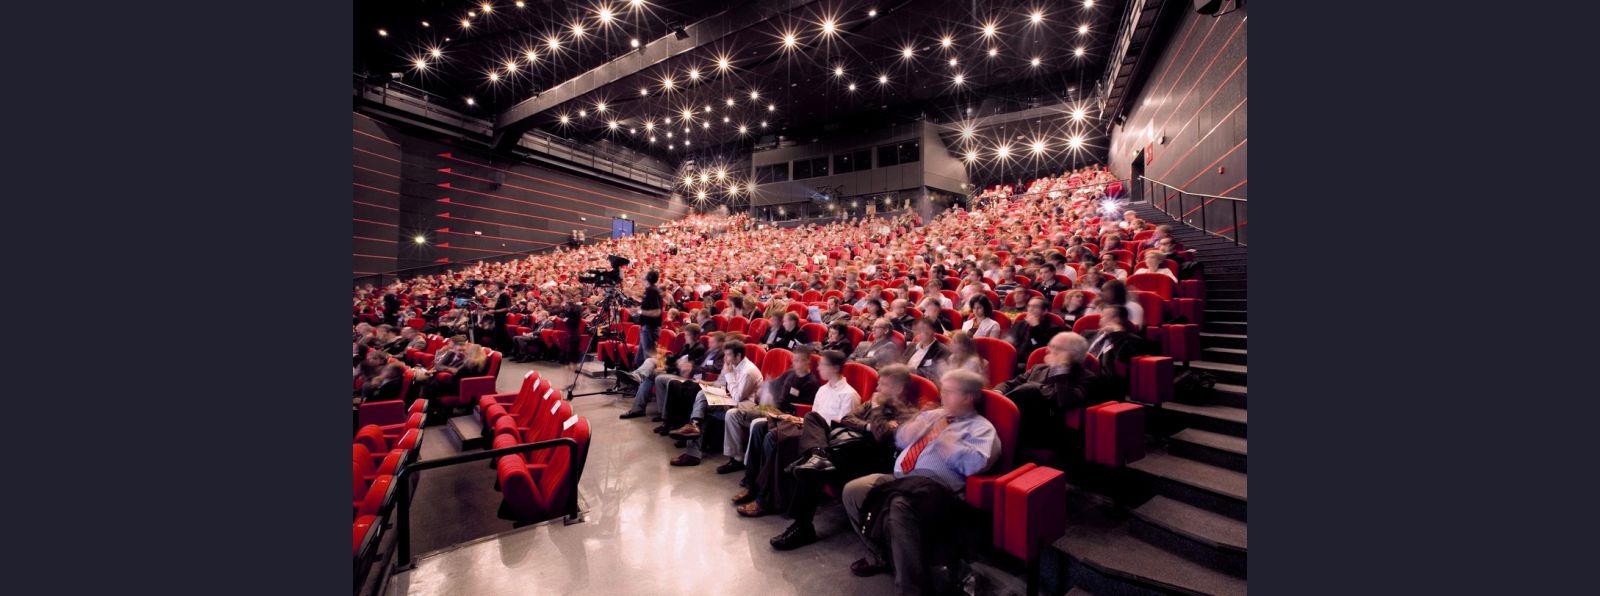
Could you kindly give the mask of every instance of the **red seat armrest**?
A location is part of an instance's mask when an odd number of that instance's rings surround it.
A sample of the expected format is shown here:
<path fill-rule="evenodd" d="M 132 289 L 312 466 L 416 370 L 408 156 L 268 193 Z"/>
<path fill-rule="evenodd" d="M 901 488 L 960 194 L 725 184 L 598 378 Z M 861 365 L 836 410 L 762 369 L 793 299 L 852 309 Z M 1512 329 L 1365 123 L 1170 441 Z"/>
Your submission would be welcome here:
<path fill-rule="evenodd" d="M 460 379 L 459 396 L 464 403 L 476 404 L 479 398 L 485 395 L 493 394 L 495 390 L 495 377 L 484 376 Z"/>

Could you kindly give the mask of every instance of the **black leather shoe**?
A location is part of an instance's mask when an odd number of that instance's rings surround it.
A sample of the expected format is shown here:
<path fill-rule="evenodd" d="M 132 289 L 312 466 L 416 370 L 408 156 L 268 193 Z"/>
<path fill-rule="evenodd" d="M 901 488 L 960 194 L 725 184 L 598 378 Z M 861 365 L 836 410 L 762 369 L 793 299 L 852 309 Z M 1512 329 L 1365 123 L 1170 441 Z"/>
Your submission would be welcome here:
<path fill-rule="evenodd" d="M 775 550 L 784 551 L 795 549 L 817 541 L 818 537 L 812 525 L 808 524 L 803 525 L 797 522 L 791 525 L 780 535 L 771 539 L 770 543 Z"/>
<path fill-rule="evenodd" d="M 669 430 L 666 425 L 662 425 L 652 429 L 656 434 L 661 435 L 666 435 Z"/>
<path fill-rule="evenodd" d="M 789 471 L 797 476 L 820 475 L 831 473 L 836 469 L 829 458 L 821 452 L 813 452 L 811 456 L 792 465 Z"/>
<path fill-rule="evenodd" d="M 745 466 L 739 461 L 730 459 L 728 462 L 718 466 L 715 470 L 717 474 L 726 474 L 740 471 L 745 469 Z"/>
<path fill-rule="evenodd" d="M 663 422 L 664 418 L 660 415 L 659 414 L 651 417 L 651 421 L 654 422 Z"/>
<path fill-rule="evenodd" d="M 628 419 L 641 417 L 645 415 L 645 411 L 641 409 L 634 409 L 620 415 L 619 418 L 622 419 Z"/>
<path fill-rule="evenodd" d="M 886 564 L 876 564 L 872 562 L 867 558 L 862 558 L 851 564 L 850 571 L 855 575 L 859 577 L 870 577 L 884 572 L 889 570 L 890 566 Z"/>

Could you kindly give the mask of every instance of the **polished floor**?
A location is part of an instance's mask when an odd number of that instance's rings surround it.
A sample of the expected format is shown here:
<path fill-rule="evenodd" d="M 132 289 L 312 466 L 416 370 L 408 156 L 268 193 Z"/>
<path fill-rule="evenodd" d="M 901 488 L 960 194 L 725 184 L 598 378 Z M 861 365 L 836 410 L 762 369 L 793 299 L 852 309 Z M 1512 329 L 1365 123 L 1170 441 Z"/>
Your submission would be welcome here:
<path fill-rule="evenodd" d="M 432 542 L 467 542 L 455 546 L 419 545 L 417 567 L 390 578 L 388 595 L 472 594 L 476 596 L 539 594 L 576 594 L 695 595 L 884 594 L 895 590 L 888 575 L 860 579 L 849 573 L 849 564 L 865 554 L 837 503 L 823 506 L 815 523 L 824 540 L 794 551 L 776 552 L 767 542 L 789 524 L 780 514 L 754 519 L 738 517 L 729 498 L 737 491 L 738 474 L 718 476 L 713 468 L 727 460 L 719 455 L 694 468 L 670 468 L 668 459 L 680 452 L 669 440 L 652 433 L 649 418 L 618 420 L 632 398 L 603 395 L 577 398 L 573 411 L 591 421 L 593 440 L 580 490 L 585 521 L 567 527 L 558 522 L 506 531 L 482 537 L 448 535 L 450 528 L 434 528 Z M 532 368 L 564 387 L 571 374 L 546 363 L 524 364 L 506 363 L 498 382 L 501 391 L 514 391 L 523 375 Z M 470 486 L 451 486 L 449 490 L 471 490 L 468 501 L 479 501 L 474 510 L 498 501 L 488 469 Z M 425 458 L 447 454 L 455 448 L 444 428 L 434 428 L 424 442 Z M 599 389 L 606 382 L 584 378 L 578 391 Z M 420 483 L 418 494 L 420 516 L 426 488 Z"/>

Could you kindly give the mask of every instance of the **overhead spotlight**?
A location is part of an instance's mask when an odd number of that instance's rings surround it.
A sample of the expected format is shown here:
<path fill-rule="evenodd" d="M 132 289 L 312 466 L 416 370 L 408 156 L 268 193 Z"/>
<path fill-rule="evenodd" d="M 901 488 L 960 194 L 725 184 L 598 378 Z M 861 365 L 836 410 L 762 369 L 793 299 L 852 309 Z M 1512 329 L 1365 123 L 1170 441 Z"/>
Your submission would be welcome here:
<path fill-rule="evenodd" d="M 857 85 L 855 83 L 851 83 L 847 86 L 847 90 L 852 92 L 856 90 L 857 89 Z"/>
<path fill-rule="evenodd" d="M 1089 31 L 1089 24 L 1082 24 L 1078 27 L 1077 31 L 1079 35 L 1086 35 Z"/>
<path fill-rule="evenodd" d="M 964 140 L 969 140 L 973 137 L 975 133 L 975 129 L 971 126 L 966 126 L 961 131 L 961 138 Z"/>
<path fill-rule="evenodd" d="M 474 106 L 475 102 L 474 98 L 470 97 L 466 97 L 465 100 L 466 105 L 470 106 Z"/>
<path fill-rule="evenodd" d="M 421 26 L 425 28 L 430 28 L 431 24 L 427 21 L 421 21 Z"/>
<path fill-rule="evenodd" d="M 506 71 L 509 73 L 514 73 L 517 69 L 517 64 L 515 61 L 507 60 L 505 64 Z"/>
<path fill-rule="evenodd" d="M 833 73 L 835 77 L 843 77 L 845 73 L 845 69 L 841 66 L 837 66 L 833 69 Z"/>
<path fill-rule="evenodd" d="M 1030 14 L 1029 20 L 1032 24 L 1037 25 L 1041 23 L 1044 17 L 1043 13 L 1040 11 L 1035 11 Z"/>
<path fill-rule="evenodd" d="M 758 100 L 760 96 L 758 90 L 752 90 L 750 93 L 750 99 L 753 101 Z"/>
<path fill-rule="evenodd" d="M 711 104 L 707 104 L 703 106 L 703 111 L 706 113 L 710 113 L 712 110 Z"/>
<path fill-rule="evenodd" d="M 377 31 L 380 37 L 388 37 L 388 33 L 385 29 L 381 28 L 380 27 Z"/>
<path fill-rule="evenodd" d="M 578 111 L 578 115 L 581 119 L 582 118 L 587 116 L 587 110 L 585 109 L 581 109 Z"/>
<path fill-rule="evenodd" d="M 705 183 L 709 182 L 711 176 L 707 173 L 703 172 L 699 175 L 700 182 Z"/>
<path fill-rule="evenodd" d="M 1073 120 L 1080 122 L 1084 120 L 1086 116 L 1086 111 L 1082 108 L 1077 108 L 1072 111 L 1071 115 Z"/>
<path fill-rule="evenodd" d="M 639 89 L 640 95 L 641 96 L 648 96 L 649 92 L 648 88 L 646 87 L 642 87 Z"/>
<path fill-rule="evenodd" d="M 1046 143 L 1042 140 L 1035 139 L 1031 144 L 1031 149 L 1034 155 L 1042 155 L 1047 150 Z"/>
<path fill-rule="evenodd" d="M 1083 138 L 1080 136 L 1074 136 L 1068 139 L 1068 147 L 1075 150 L 1081 148 L 1084 142 Z"/>
<path fill-rule="evenodd" d="M 907 46 L 902 49 L 901 54 L 903 59 L 910 59 L 914 57 L 914 47 Z"/>
<path fill-rule="evenodd" d="M 632 38 L 630 41 L 630 47 L 635 48 L 639 48 L 641 44 L 640 40 L 636 38 Z"/>
<path fill-rule="evenodd" d="M 570 122 L 570 117 L 564 114 L 559 117 L 559 122 L 563 125 L 568 125 Z"/>
<path fill-rule="evenodd" d="M 797 38 L 795 34 L 791 32 L 787 32 L 782 35 L 782 44 L 787 49 L 793 49 L 797 44 Z"/>
<path fill-rule="evenodd" d="M 964 155 L 964 160 L 969 163 L 975 161 L 978 157 L 978 153 L 974 150 L 967 150 Z"/>
<path fill-rule="evenodd" d="M 495 83 L 499 82 L 500 78 L 500 74 L 496 71 L 490 71 L 488 74 L 488 78 L 491 83 Z"/>
<path fill-rule="evenodd" d="M 1010 153 L 1011 149 L 1009 145 L 1001 145 L 996 148 L 996 155 L 999 159 L 1004 160 L 1009 158 Z"/>
<path fill-rule="evenodd" d="M 758 125 L 762 128 L 766 128 L 768 125 L 767 121 L 762 120 Z"/>
<path fill-rule="evenodd" d="M 731 60 L 725 56 L 719 56 L 716 60 L 716 67 L 719 72 L 727 72 L 731 67 Z"/>
<path fill-rule="evenodd" d="M 535 50 L 531 49 L 525 50 L 525 56 L 527 60 L 530 64 L 538 62 L 539 57 Z"/>
<path fill-rule="evenodd" d="M 522 0 L 518 0 L 515 2 L 515 6 L 520 9 L 525 7 L 525 2 Z"/>
<path fill-rule="evenodd" d="M 1085 54 L 1085 48 L 1081 47 L 1077 47 L 1074 51 L 1074 57 L 1083 57 Z"/>
<path fill-rule="evenodd" d="M 941 47 L 947 48 L 951 47 L 953 42 L 953 38 L 949 36 L 944 36 L 941 40 Z"/>
<path fill-rule="evenodd" d="M 755 182 L 751 182 L 746 185 L 746 193 L 755 193 Z"/>
<path fill-rule="evenodd" d="M 427 66 L 426 59 L 419 58 L 413 61 L 413 66 L 417 71 L 426 70 Z"/>
<path fill-rule="evenodd" d="M 493 5 L 488 2 L 483 2 L 480 6 L 483 13 L 488 14 L 493 12 Z"/>
<path fill-rule="evenodd" d="M 776 108 L 775 104 L 769 104 L 768 107 L 768 112 L 772 112 L 776 110 Z"/>
<path fill-rule="evenodd" d="M 460 22 L 460 27 L 464 29 L 470 29 L 471 25 L 471 20 L 463 18 Z"/>
<path fill-rule="evenodd" d="M 663 89 L 669 91 L 673 89 L 675 84 L 674 80 L 670 77 L 664 77 L 662 80 L 662 85 Z"/>
<path fill-rule="evenodd" d="M 429 55 L 434 58 L 437 59 L 442 57 L 442 51 L 439 47 L 429 48 Z"/>
<path fill-rule="evenodd" d="M 1084 8 L 1093 8 L 1094 4 L 1094 0 L 1084 0 L 1083 5 Z"/>
<path fill-rule="evenodd" d="M 546 38 L 546 43 L 549 48 L 553 51 L 560 49 L 561 43 L 560 39 L 555 35 L 551 35 Z"/>
<path fill-rule="evenodd" d="M 418 234 L 413 239 L 414 243 L 421 245 L 427 243 L 427 238 L 423 235 Z"/>
<path fill-rule="evenodd" d="M 953 76 L 953 83 L 958 86 L 963 85 L 964 83 L 964 75 L 959 73 Z"/>
<path fill-rule="evenodd" d="M 726 116 L 723 117 L 723 121 L 724 123 L 728 123 L 731 121 L 730 117 Z"/>
<path fill-rule="evenodd" d="M 889 82 L 889 77 L 885 74 L 880 74 L 878 78 L 878 83 L 881 85 L 887 85 Z"/>
<path fill-rule="evenodd" d="M 706 192 L 702 190 L 697 193 L 697 199 L 704 201 L 707 197 L 707 193 Z"/>
<path fill-rule="evenodd" d="M 686 175 L 683 181 L 685 186 L 689 186 L 693 184 L 693 175 Z"/>
<path fill-rule="evenodd" d="M 718 181 L 722 181 L 726 179 L 727 174 L 725 169 L 718 169 L 716 172 L 716 178 Z"/>
<path fill-rule="evenodd" d="M 985 38 L 990 38 L 995 36 L 997 32 L 997 26 L 991 22 L 983 25 L 982 28 L 982 33 Z"/>
<path fill-rule="evenodd" d="M 651 120 L 646 120 L 644 124 L 645 131 L 654 131 L 654 124 Z"/>
<path fill-rule="evenodd" d="M 696 68 L 688 70 L 688 76 L 690 80 L 694 81 L 698 81 L 700 77 L 700 71 Z"/>
<path fill-rule="evenodd" d="M 867 13 L 869 18 L 875 18 L 878 14 L 878 13 L 877 9 L 873 8 L 874 9 L 869 9 L 868 13 Z"/>
<path fill-rule="evenodd" d="M 745 125 L 740 125 L 738 128 L 738 133 L 743 135 L 748 133 L 748 127 Z"/>
<path fill-rule="evenodd" d="M 1030 60 L 1030 66 L 1037 67 L 1041 66 L 1042 62 L 1041 58 L 1035 57 Z"/>
<path fill-rule="evenodd" d="M 580 23 L 573 23 L 571 26 L 572 35 L 576 38 L 580 38 L 584 36 L 585 30 L 584 26 Z"/>
<path fill-rule="evenodd" d="M 988 51 L 988 56 L 992 58 L 998 55 L 998 48 L 990 48 Z"/>
<path fill-rule="evenodd" d="M 614 17 L 612 10 L 608 7 L 600 7 L 597 12 L 597 16 L 601 23 L 609 25 L 613 21 Z"/>
<path fill-rule="evenodd" d="M 702 122 L 702 128 L 705 129 L 709 129 L 710 125 L 710 121 L 705 121 L 707 122 Z"/>
<path fill-rule="evenodd" d="M 831 18 L 825 18 L 821 25 L 821 28 L 824 35 L 828 35 L 830 36 L 836 34 L 837 28 L 835 21 Z"/>
<path fill-rule="evenodd" d="M 644 0 L 630 0 L 630 4 L 634 9 L 641 8 L 644 4 Z"/>
<path fill-rule="evenodd" d="M 683 119 L 686 121 L 692 120 L 693 115 L 693 111 L 690 109 L 684 109 L 682 112 Z"/>
<path fill-rule="evenodd" d="M 607 110 L 607 106 L 602 100 L 601 102 L 597 102 L 596 107 L 596 113 L 603 113 Z"/>
<path fill-rule="evenodd" d="M 611 130 L 616 130 L 619 126 L 619 122 L 615 120 L 608 121 L 608 128 Z"/>
<path fill-rule="evenodd" d="M 958 58 L 953 57 L 948 60 L 949 66 L 953 67 L 958 66 L 959 62 Z"/>
<path fill-rule="evenodd" d="M 737 194 L 738 190 L 737 185 L 729 185 L 727 188 L 727 194 L 732 195 Z"/>

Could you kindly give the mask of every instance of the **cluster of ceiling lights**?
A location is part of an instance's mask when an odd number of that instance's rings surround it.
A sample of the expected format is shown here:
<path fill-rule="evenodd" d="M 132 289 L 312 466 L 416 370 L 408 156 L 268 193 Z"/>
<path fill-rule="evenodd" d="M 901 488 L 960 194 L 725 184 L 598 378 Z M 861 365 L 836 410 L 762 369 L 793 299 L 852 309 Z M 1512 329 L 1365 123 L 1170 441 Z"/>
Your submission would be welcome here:
<path fill-rule="evenodd" d="M 962 161 L 970 165 L 982 163 L 1002 165 L 1016 159 L 1030 159 L 1038 162 L 1062 153 L 1075 154 L 1087 148 L 1085 134 L 1091 127 L 1088 122 L 1088 108 L 1080 104 L 1073 107 L 1062 119 L 1064 132 L 1056 133 L 1043 132 L 1022 135 L 1020 145 L 1014 144 L 1015 138 L 1003 138 L 991 143 L 979 138 L 976 126 L 971 122 L 961 122 L 958 143 Z"/>
<path fill-rule="evenodd" d="M 680 187 L 682 194 L 692 199 L 697 203 L 704 203 L 715 196 L 722 196 L 726 201 L 742 196 L 753 196 L 756 192 L 756 185 L 754 181 L 741 181 L 729 171 L 726 165 L 715 165 L 697 169 L 686 167 L 680 174 Z"/>
<path fill-rule="evenodd" d="M 768 120 L 735 115 L 741 103 L 769 118 L 777 111 L 777 104 L 764 100 L 759 87 L 740 92 L 738 101 L 732 95 L 723 98 L 724 113 L 715 118 L 712 104 L 675 106 L 675 115 L 624 117 L 600 98 L 574 110 L 561 111 L 553 118 L 562 128 L 595 127 L 609 134 L 633 136 L 652 146 L 673 150 L 693 147 L 692 133 L 711 130 L 718 119 L 725 129 L 742 138 L 769 127 Z M 526 47 L 517 55 L 502 59 L 483 73 L 485 85 L 496 86 L 526 71 L 531 76 L 536 64 L 562 51 L 563 43 L 584 40 L 589 31 L 585 20 L 570 22 L 563 33 L 547 33 L 542 37 L 543 55 L 538 47 Z M 639 87 L 638 96 L 686 94 L 696 85 L 729 75 L 736 68 L 730 55 L 718 54 L 708 66 L 696 65 L 660 76 L 658 83 Z M 825 15 L 815 22 L 815 38 L 806 40 L 804 29 L 783 29 L 775 35 L 778 52 L 791 53 L 814 41 L 824 41 L 844 35 L 844 25 L 837 16 Z M 961 60 L 955 55 L 956 35 L 947 32 L 938 38 L 939 47 L 945 50 L 951 88 L 963 88 L 973 81 L 961 68 Z M 1002 51 L 994 44 L 1003 33 L 1004 23 L 990 19 L 978 25 L 979 42 L 987 45 L 986 55 L 991 59 L 999 59 Z M 497 8 L 492 2 L 478 2 L 458 23 L 463 30 L 471 30 L 476 23 L 491 18 Z M 446 59 L 442 48 L 433 45 L 410 59 L 414 70 L 422 73 Z M 844 64 L 831 66 L 832 77 L 845 93 L 853 94 L 864 88 Z M 604 29 L 617 23 L 618 10 L 611 5 L 594 6 L 592 21 Z M 1043 10 L 1033 9 L 1023 15 L 1024 27 L 1041 27 L 1049 18 Z M 888 73 L 879 71 L 869 75 L 879 89 L 888 87 L 895 81 Z M 909 44 L 900 50 L 901 59 L 908 61 L 918 58 L 918 48 Z M 1049 142 L 1030 142 L 1029 146 L 1037 155 L 1051 151 Z M 645 0 L 619 0 L 636 12 L 647 9 Z M 1045 58 L 1036 54 L 1025 59 L 1030 68 L 1043 68 Z M 1068 136 L 1065 147 L 1072 150 L 1082 146 L 1082 135 Z M 997 159 L 1006 160 L 1013 154 L 1007 145 L 992 150 Z M 1072 57 L 1082 60 L 1088 52 L 1081 43 L 1072 50 Z M 1081 39 L 1091 32 L 1086 21 L 1076 27 L 1076 35 Z M 970 148 L 964 152 L 968 162 L 976 161 L 981 153 Z M 1083 9 L 1093 9 L 1094 0 L 1082 0 Z M 472 97 L 464 97 L 464 104 L 475 107 L 477 101 Z M 879 12 L 874 8 L 866 11 L 868 18 L 875 18 Z M 636 37 L 629 42 L 635 49 L 641 46 Z M 388 37 L 387 29 L 378 29 L 379 36 Z M 514 7 L 525 8 L 525 2 L 518 0 Z M 423 28 L 432 26 L 423 20 Z"/>

